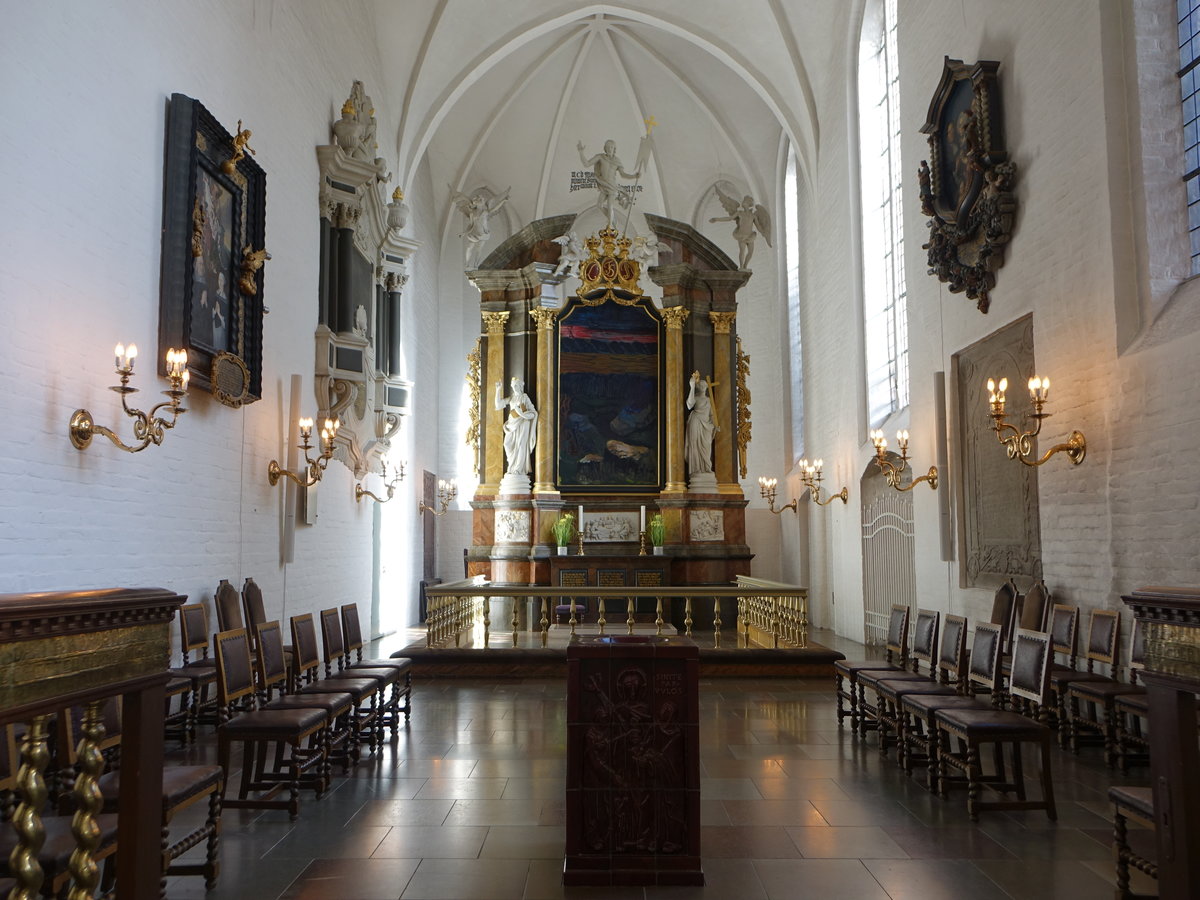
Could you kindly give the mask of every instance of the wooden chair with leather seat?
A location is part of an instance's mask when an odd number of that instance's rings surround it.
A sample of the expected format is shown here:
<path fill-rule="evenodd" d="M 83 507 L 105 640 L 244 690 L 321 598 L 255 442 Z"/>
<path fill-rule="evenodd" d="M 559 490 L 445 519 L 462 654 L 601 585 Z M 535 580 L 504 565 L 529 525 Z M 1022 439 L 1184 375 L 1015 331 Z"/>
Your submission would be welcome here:
<path fill-rule="evenodd" d="M 962 696 L 966 686 L 967 657 L 966 642 L 967 621 L 964 617 L 947 615 L 943 626 L 936 661 L 932 667 L 929 679 L 902 676 L 880 680 L 874 684 L 877 699 L 881 754 L 886 754 L 888 735 L 893 735 L 897 748 L 898 761 L 907 774 L 911 774 L 914 762 L 925 764 L 928 756 L 919 756 L 915 761 L 909 759 L 909 743 L 906 736 L 907 717 L 902 713 L 901 704 L 906 696 L 920 694 L 954 697 Z"/>
<path fill-rule="evenodd" d="M 934 717 L 939 708 L 964 708 L 985 709 L 992 708 L 1001 699 L 999 662 L 1003 631 L 1002 626 L 981 622 L 976 624 L 970 653 L 965 656 L 954 693 L 921 693 L 909 692 L 898 698 L 899 729 L 905 744 L 902 760 L 907 774 L 917 765 L 926 766 L 926 787 L 931 792 L 941 793 L 937 762 L 937 731 Z M 987 705 L 979 699 L 978 694 L 989 694 Z M 965 643 L 965 619 L 962 639 Z"/>
<path fill-rule="evenodd" d="M 1043 809 L 1052 821 L 1057 819 L 1051 771 L 1051 747 L 1054 733 L 1048 726 L 1019 713 L 1005 710 L 944 707 L 934 712 L 934 723 L 937 730 L 937 755 L 939 789 L 944 798 L 951 767 L 964 773 L 968 787 L 967 807 L 971 821 L 978 821 L 981 811 Z M 1050 703 L 1049 668 L 1052 655 L 1049 633 L 1018 630 L 1013 642 L 1013 664 L 1009 690 L 1012 697 L 1042 707 Z M 1033 742 L 1040 750 L 1041 799 L 1027 799 L 1023 772 L 1022 747 Z M 992 744 L 996 771 L 985 775 L 981 761 L 981 748 Z M 1002 800 L 983 801 L 980 796 L 985 786 L 1002 794 Z M 1006 773 L 1003 752 L 1006 747 L 1011 751 L 1011 777 Z"/>
<path fill-rule="evenodd" d="M 410 658 L 397 655 L 386 658 L 363 659 L 364 643 L 357 604 L 351 603 L 341 606 L 342 622 L 348 668 L 352 669 L 360 667 L 393 667 L 401 673 L 403 683 L 400 687 L 400 695 L 403 699 L 403 704 L 398 711 L 403 712 L 407 723 L 411 714 L 412 674 L 413 663 Z"/>
<path fill-rule="evenodd" d="M 215 886 L 219 873 L 219 847 L 221 800 L 224 784 L 224 772 L 219 765 L 165 765 L 163 770 L 162 823 L 162 869 L 164 889 L 168 875 L 202 875 L 209 891 Z M 72 767 L 77 763 L 76 733 L 80 728 L 83 711 L 74 708 L 58 716 L 61 753 L 66 753 L 63 761 Z M 105 735 L 98 747 L 103 750 L 109 747 L 119 749 L 122 732 L 121 701 L 115 696 L 107 704 L 104 717 Z M 175 840 L 171 841 L 171 826 L 176 817 L 185 810 L 202 801 L 208 801 L 207 817 L 201 825 Z M 103 812 L 116 814 L 118 808 L 122 772 L 118 764 L 99 778 L 98 785 L 103 798 Z M 206 842 L 206 856 L 202 863 L 176 863 L 176 859 L 202 842 Z"/>
<path fill-rule="evenodd" d="M 287 809 L 292 820 L 299 816 L 301 788 L 310 786 L 320 798 L 327 788 L 324 730 L 330 719 L 325 709 L 309 708 L 255 710 L 255 686 L 247 636 L 243 628 L 216 635 L 219 699 L 223 720 L 218 728 L 218 762 L 229 779 L 233 743 L 242 745 L 242 767 L 237 798 L 229 798 L 227 789 L 223 805 L 232 808 Z M 251 711 L 235 714 L 231 713 L 244 699 Z M 267 765 L 267 752 L 272 746 L 276 751 L 272 768 Z M 288 791 L 288 800 L 275 800 L 285 787 Z"/>
<path fill-rule="evenodd" d="M 1052 707 L 1058 726 L 1058 737 L 1060 746 L 1065 749 L 1070 745 L 1070 724 L 1067 695 L 1069 684 L 1087 681 L 1116 682 L 1119 641 L 1119 612 L 1094 608 L 1090 613 L 1088 633 L 1084 658 L 1086 667 L 1084 671 L 1055 667 L 1050 671 L 1050 687 Z M 1103 674 L 1095 669 L 1100 663 L 1108 668 L 1110 674 Z"/>
<path fill-rule="evenodd" d="M 277 620 L 258 625 L 258 685 L 260 697 L 259 708 L 263 710 L 313 707 L 325 710 L 329 717 L 329 727 L 324 730 L 326 766 L 336 759 L 342 764 L 343 773 L 348 773 L 355 757 L 353 753 L 358 730 L 354 718 L 357 712 L 352 694 L 344 691 L 314 692 L 293 695 L 287 691 L 288 675 L 280 624 Z M 330 776 L 326 767 L 325 776 Z"/>
<path fill-rule="evenodd" d="M 309 693 L 346 692 L 353 696 L 355 708 L 353 719 L 357 732 L 352 742 L 352 751 L 357 759 L 364 743 L 371 751 L 379 751 L 383 742 L 383 718 L 381 708 L 384 681 L 376 677 L 356 677 L 347 672 L 322 680 L 320 676 L 320 663 L 315 626 L 311 613 L 290 618 L 293 643 L 295 684 L 292 691 L 297 694 Z"/>
<path fill-rule="evenodd" d="M 187 604 L 180 607 L 179 615 L 182 664 L 167 671 L 172 678 L 188 678 L 192 687 L 188 714 L 185 721 L 188 742 L 194 741 L 198 724 L 202 722 L 216 724 L 217 719 L 216 683 L 217 677 L 215 657 L 209 656 L 208 616 L 203 604 Z M 197 658 L 192 658 L 194 654 L 199 654 Z"/>
<path fill-rule="evenodd" d="M 834 665 L 835 677 L 836 709 L 839 728 L 848 714 L 851 719 L 852 733 L 858 733 L 860 726 L 860 717 L 858 707 L 858 673 L 878 669 L 899 671 L 908 667 L 908 639 L 909 607 L 897 604 L 892 604 L 885 647 L 885 659 L 863 660 L 859 661 L 837 660 Z M 850 702 L 848 711 L 843 705 L 844 700 Z"/>
<path fill-rule="evenodd" d="M 320 610 L 324 670 L 326 679 L 336 676 L 371 677 L 379 679 L 381 690 L 381 727 L 389 729 L 393 741 L 398 737 L 400 706 L 400 698 L 404 690 L 403 683 L 408 681 L 406 670 L 411 668 L 411 661 L 408 665 L 389 660 L 378 665 L 350 664 L 342 628 L 340 611 L 336 608 Z"/>
<path fill-rule="evenodd" d="M 1111 786 L 1108 791 L 1109 800 L 1113 804 L 1114 844 L 1113 850 L 1116 869 L 1116 900 L 1154 900 L 1158 894 L 1136 894 L 1131 891 L 1131 867 L 1157 880 L 1159 868 L 1153 859 L 1133 847 L 1129 838 L 1128 820 L 1133 819 L 1145 827 L 1144 837 L 1154 838 L 1155 816 L 1152 788 L 1133 786 Z"/>
<path fill-rule="evenodd" d="M 1135 618 L 1130 643 L 1129 682 L 1092 680 L 1069 682 L 1066 687 L 1068 742 L 1072 752 L 1077 753 L 1086 742 L 1097 742 L 1103 744 L 1105 763 L 1111 767 L 1118 762 L 1116 700 L 1120 696 L 1146 694 L 1145 688 L 1137 684 L 1138 672 L 1145 668 L 1145 644 L 1141 620 Z"/>
<path fill-rule="evenodd" d="M 886 756 L 889 746 L 896 743 L 898 724 L 894 716 L 887 716 L 886 699 L 882 700 L 877 688 L 879 683 L 886 680 L 891 684 L 901 681 L 908 681 L 920 686 L 936 688 L 936 656 L 941 612 L 919 608 L 913 630 L 911 649 L 912 670 L 899 672 L 883 669 L 859 671 L 857 679 L 859 692 L 858 705 L 860 720 L 860 733 L 873 728 L 878 732 L 880 753 Z M 923 663 L 927 671 L 920 671 Z"/>

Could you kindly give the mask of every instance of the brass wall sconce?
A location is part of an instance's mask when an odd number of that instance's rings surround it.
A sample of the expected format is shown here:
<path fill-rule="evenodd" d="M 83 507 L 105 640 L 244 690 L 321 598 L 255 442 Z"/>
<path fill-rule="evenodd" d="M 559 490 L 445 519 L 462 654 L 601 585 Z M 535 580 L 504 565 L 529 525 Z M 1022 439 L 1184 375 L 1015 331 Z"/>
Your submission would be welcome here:
<path fill-rule="evenodd" d="M 827 506 L 836 499 L 841 499 L 844 504 L 848 504 L 848 489 L 844 486 L 840 492 L 833 494 L 825 500 L 821 501 L 821 487 L 823 463 L 823 459 L 817 459 L 811 463 L 805 458 L 799 461 L 803 483 L 811 492 L 813 502 L 820 506 Z"/>
<path fill-rule="evenodd" d="M 1086 440 L 1083 434 L 1077 430 L 1072 431 L 1067 442 L 1054 445 L 1039 458 L 1034 459 L 1033 441 L 1040 433 L 1043 419 L 1050 417 L 1043 409 L 1048 397 L 1049 379 L 1033 376 L 1027 384 L 1035 411 L 1029 415 L 1037 422 L 1032 431 L 1023 431 L 1005 421 L 1005 394 L 1008 385 L 1007 378 L 1001 378 L 998 385 L 990 377 L 985 384 L 989 393 L 990 416 L 998 440 L 1005 446 L 1009 459 L 1016 459 L 1030 467 L 1043 465 L 1056 453 L 1064 451 L 1072 464 L 1077 465 L 1084 460 L 1086 453 Z"/>
<path fill-rule="evenodd" d="M 396 489 L 405 476 L 405 463 L 401 462 L 398 467 L 396 475 L 389 481 L 387 473 L 388 467 L 386 459 L 381 459 L 381 476 L 385 481 L 386 497 L 381 497 L 363 487 L 362 482 L 356 483 L 355 492 L 356 502 L 360 502 L 365 495 L 379 503 L 385 503 L 391 500 Z"/>
<path fill-rule="evenodd" d="M 774 505 L 776 497 L 777 487 L 777 479 L 773 478 L 759 477 L 758 482 L 760 486 L 760 496 L 768 501 L 769 511 L 776 514 L 780 514 L 785 510 L 791 509 L 797 515 L 798 500 L 794 499 L 789 503 L 777 510 Z"/>
<path fill-rule="evenodd" d="M 115 346 L 115 366 L 121 384 L 109 388 L 120 395 L 124 412 L 133 419 L 134 438 L 140 443 L 132 445 L 125 444 L 112 430 L 95 424 L 92 414 L 87 409 L 76 409 L 69 422 L 69 434 L 72 445 L 81 450 L 88 448 L 95 433 L 106 436 L 118 447 L 127 452 L 133 453 L 141 451 L 152 443 L 158 445 L 162 443 L 166 430 L 174 427 L 179 414 L 188 411 L 180 405 L 187 392 L 189 377 L 186 350 L 168 349 L 166 354 L 167 374 L 171 387 L 162 393 L 169 399 L 156 405 L 147 413 L 129 407 L 127 397 L 139 390 L 129 385 L 138 351 L 135 344 Z M 159 412 L 169 409 L 170 418 L 160 417 Z"/>
<path fill-rule="evenodd" d="M 287 477 L 301 487 L 308 487 L 316 484 L 321 480 L 334 451 L 334 441 L 341 422 L 337 419 L 326 419 L 321 432 L 321 453 L 316 459 L 310 458 L 309 451 L 313 448 L 310 442 L 314 420 L 310 418 L 302 418 L 298 421 L 301 440 L 299 447 L 304 453 L 305 467 L 299 474 L 282 468 L 276 460 L 270 461 L 268 469 L 269 485 L 275 486 L 281 477 Z"/>
<path fill-rule="evenodd" d="M 455 479 L 439 480 L 437 501 L 438 507 L 428 506 L 420 499 L 418 503 L 418 515 L 427 511 L 438 517 L 447 513 L 449 505 L 457 497 L 457 485 Z"/>
<path fill-rule="evenodd" d="M 902 486 L 902 473 L 908 461 L 907 450 L 909 442 L 909 432 L 905 430 L 897 431 L 897 441 L 900 449 L 901 459 L 899 467 L 887 457 L 887 440 L 880 429 L 869 432 L 876 451 L 875 461 L 884 475 L 888 485 L 901 492 L 911 491 L 918 483 L 928 482 L 932 490 L 936 490 L 938 485 L 938 472 L 936 466 L 931 466 L 926 476 L 914 477 L 907 486 Z"/>

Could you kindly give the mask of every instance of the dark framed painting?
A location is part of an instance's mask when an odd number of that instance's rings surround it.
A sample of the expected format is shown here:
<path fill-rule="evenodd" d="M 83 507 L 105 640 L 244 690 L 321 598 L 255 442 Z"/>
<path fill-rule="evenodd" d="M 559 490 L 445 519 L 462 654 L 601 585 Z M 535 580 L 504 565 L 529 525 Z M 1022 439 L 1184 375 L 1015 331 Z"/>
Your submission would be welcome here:
<path fill-rule="evenodd" d="M 648 299 L 628 300 L 607 299 L 597 304 L 573 296 L 557 319 L 557 389 L 556 482 L 560 492 L 642 492 L 662 490 L 662 403 L 663 367 L 661 317 Z"/>
<path fill-rule="evenodd" d="M 172 94 L 168 105 L 160 291 L 159 366 L 162 375 L 166 348 L 186 348 L 191 387 L 209 390 L 219 401 L 234 408 L 261 398 L 264 261 L 269 257 L 265 249 L 265 171 L 253 160 L 249 131 L 239 128 L 233 136 L 198 101 L 181 94 Z"/>
<path fill-rule="evenodd" d="M 922 212 L 929 217 L 930 240 L 922 247 L 928 251 L 929 273 L 948 285 L 951 292 L 964 292 L 986 314 L 1015 218 L 1016 202 L 1012 189 L 1016 171 L 1005 146 L 1001 100 L 998 78 L 1000 62 L 984 60 L 971 65 L 947 57 L 921 133 L 928 134 L 929 159 L 921 162 L 918 173 Z"/>

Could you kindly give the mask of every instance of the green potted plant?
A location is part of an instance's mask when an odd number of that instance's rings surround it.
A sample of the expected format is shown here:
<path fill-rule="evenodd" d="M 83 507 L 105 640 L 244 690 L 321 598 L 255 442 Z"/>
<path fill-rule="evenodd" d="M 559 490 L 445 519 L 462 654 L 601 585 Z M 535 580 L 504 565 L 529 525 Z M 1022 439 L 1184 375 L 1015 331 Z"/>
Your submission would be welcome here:
<path fill-rule="evenodd" d="M 656 513 L 648 520 L 646 528 L 648 537 L 653 547 L 653 555 L 663 555 L 663 545 L 665 541 L 665 535 L 666 529 L 665 522 L 661 513 Z"/>
<path fill-rule="evenodd" d="M 566 555 L 568 545 L 576 532 L 575 523 L 575 517 L 573 513 L 568 512 L 563 514 L 552 524 L 552 529 L 558 549 L 558 555 Z"/>

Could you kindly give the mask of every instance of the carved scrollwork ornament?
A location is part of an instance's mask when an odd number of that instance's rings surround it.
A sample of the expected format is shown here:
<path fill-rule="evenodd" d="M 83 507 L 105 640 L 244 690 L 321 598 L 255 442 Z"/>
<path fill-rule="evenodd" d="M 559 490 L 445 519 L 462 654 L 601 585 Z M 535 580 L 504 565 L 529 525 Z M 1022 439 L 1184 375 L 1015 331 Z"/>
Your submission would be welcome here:
<path fill-rule="evenodd" d="M 468 368 L 466 376 L 466 380 L 470 396 L 469 415 L 469 423 L 465 439 L 465 443 L 472 448 L 472 456 L 474 463 L 474 472 L 477 478 L 480 473 L 479 459 L 480 433 L 481 371 L 481 339 L 477 339 L 474 347 L 467 357 Z"/>
<path fill-rule="evenodd" d="M 737 395 L 737 408 L 736 441 L 739 455 L 740 477 L 746 479 L 748 468 L 747 464 L 748 446 L 752 438 L 751 405 L 751 393 L 748 387 L 748 379 L 750 372 L 750 356 L 743 352 L 740 336 L 736 343 Z"/>
<path fill-rule="evenodd" d="M 939 85 L 933 96 L 922 132 L 928 135 L 930 151 L 929 161 L 922 161 L 917 171 L 922 212 L 929 217 L 929 241 L 922 246 L 927 251 L 928 273 L 948 285 L 951 292 L 964 293 L 986 314 L 997 271 L 1004 262 L 1005 246 L 1010 239 L 1017 208 L 1014 192 L 1015 164 L 1010 161 L 1004 143 L 997 72 L 1000 62 L 983 60 L 970 66 L 947 57 Z"/>

